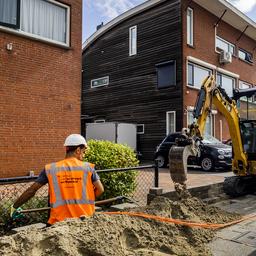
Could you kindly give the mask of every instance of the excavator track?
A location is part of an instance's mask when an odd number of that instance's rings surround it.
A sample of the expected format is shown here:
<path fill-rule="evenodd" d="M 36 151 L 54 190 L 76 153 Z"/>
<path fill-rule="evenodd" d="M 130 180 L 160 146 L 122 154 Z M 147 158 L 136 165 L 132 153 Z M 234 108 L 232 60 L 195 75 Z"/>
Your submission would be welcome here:
<path fill-rule="evenodd" d="M 256 177 L 254 176 L 247 176 L 243 177 L 237 176 L 231 176 L 233 177 L 229 177 L 225 178 L 223 186 L 223 189 L 226 194 L 232 197 L 237 197 L 256 192 Z"/>

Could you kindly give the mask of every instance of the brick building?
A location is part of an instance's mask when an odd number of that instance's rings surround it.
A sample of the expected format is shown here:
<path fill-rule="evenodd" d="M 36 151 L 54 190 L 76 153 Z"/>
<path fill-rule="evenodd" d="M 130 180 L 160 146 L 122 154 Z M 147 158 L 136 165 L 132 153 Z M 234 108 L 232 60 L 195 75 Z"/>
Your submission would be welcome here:
<path fill-rule="evenodd" d="M 152 159 L 155 148 L 168 133 L 178 131 L 192 122 L 192 112 L 196 99 L 198 91 L 204 78 L 213 73 L 218 84 L 226 89 L 227 93 L 231 96 L 234 88 L 248 88 L 256 85 L 255 59 L 256 41 L 256 23 L 251 20 L 225 0 L 214 0 L 210 1 L 200 0 L 150 0 L 126 12 L 98 29 L 83 45 L 83 82 L 82 105 L 83 123 L 91 122 L 114 121 L 133 123 L 138 124 L 138 150 L 142 152 L 145 159 Z M 213 108 L 212 115 L 207 119 L 206 132 L 222 140 L 229 139 L 229 132 L 224 117 Z M 249 100 L 250 114 L 255 114 L 255 103 Z M 240 110 L 244 109 L 245 102 L 241 99 Z M 240 117 L 244 117 L 243 110 Z"/>
<path fill-rule="evenodd" d="M 0 129 L 0 178 L 28 175 L 29 171 L 33 171 L 37 174 L 43 168 L 46 163 L 58 160 L 64 157 L 63 143 L 66 136 L 71 133 L 80 133 L 81 67 L 82 0 L 75 1 L 67 0 L 58 1 L 54 0 L 40 0 L 36 1 L 24 0 L 2 0 L 0 4 L 0 117 L 1 124 Z"/>

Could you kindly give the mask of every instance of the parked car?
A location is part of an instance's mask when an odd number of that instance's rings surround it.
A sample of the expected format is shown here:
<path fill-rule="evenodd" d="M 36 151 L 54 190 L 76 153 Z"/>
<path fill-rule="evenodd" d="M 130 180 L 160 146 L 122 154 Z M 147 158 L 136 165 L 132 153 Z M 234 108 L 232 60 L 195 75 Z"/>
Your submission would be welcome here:
<path fill-rule="evenodd" d="M 200 156 L 195 157 L 191 156 L 188 159 L 188 165 L 196 165 L 201 167 L 205 171 L 210 171 L 216 168 L 230 169 L 232 164 L 231 160 L 232 156 L 232 147 L 224 144 L 214 137 L 209 135 L 205 135 L 201 145 L 201 150 Z M 155 154 L 155 159 L 157 159 L 159 167 L 166 167 L 168 163 L 168 156 L 170 148 L 175 144 L 175 139 L 181 135 L 180 131 L 175 133 L 172 133 L 165 137 L 161 143 L 157 147 Z"/>

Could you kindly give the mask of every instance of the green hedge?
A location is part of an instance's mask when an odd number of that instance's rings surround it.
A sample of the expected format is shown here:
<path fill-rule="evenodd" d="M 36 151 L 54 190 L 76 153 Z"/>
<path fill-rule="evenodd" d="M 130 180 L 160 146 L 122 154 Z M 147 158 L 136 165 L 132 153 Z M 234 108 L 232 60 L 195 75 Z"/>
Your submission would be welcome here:
<path fill-rule="evenodd" d="M 98 170 L 118 168 L 133 167 L 138 166 L 139 162 L 134 151 L 129 147 L 122 144 L 118 144 L 108 141 L 88 140 L 89 149 L 85 155 L 84 160 L 85 161 L 95 164 L 95 169 Z M 136 187 L 136 179 L 138 172 L 136 171 L 129 171 L 125 172 L 100 173 L 99 174 L 105 190 L 104 194 L 102 195 L 100 199 L 104 199 L 122 195 L 129 196 L 132 194 Z"/>

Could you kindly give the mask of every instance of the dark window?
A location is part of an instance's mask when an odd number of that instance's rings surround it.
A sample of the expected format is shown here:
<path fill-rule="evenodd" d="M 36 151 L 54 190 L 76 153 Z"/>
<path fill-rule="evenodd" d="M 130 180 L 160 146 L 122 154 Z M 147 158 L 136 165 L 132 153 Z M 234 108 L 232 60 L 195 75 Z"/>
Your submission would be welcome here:
<path fill-rule="evenodd" d="M 144 124 L 137 124 L 137 134 L 144 134 Z"/>
<path fill-rule="evenodd" d="M 178 135 L 170 135 L 166 138 L 165 142 L 175 142 L 175 140 L 177 136 Z"/>
<path fill-rule="evenodd" d="M 172 86 L 176 86 L 176 61 L 172 60 L 174 61 L 170 61 L 162 63 L 156 65 L 157 73 L 157 87 L 158 89 L 165 88 Z"/>
<path fill-rule="evenodd" d="M 250 63 L 253 63 L 253 55 L 250 53 L 242 49 L 239 49 L 238 54 L 239 58 L 246 61 Z"/>
<path fill-rule="evenodd" d="M 0 25 L 1 25 L 13 28 L 19 28 L 20 26 L 20 0 L 0 0 Z"/>

